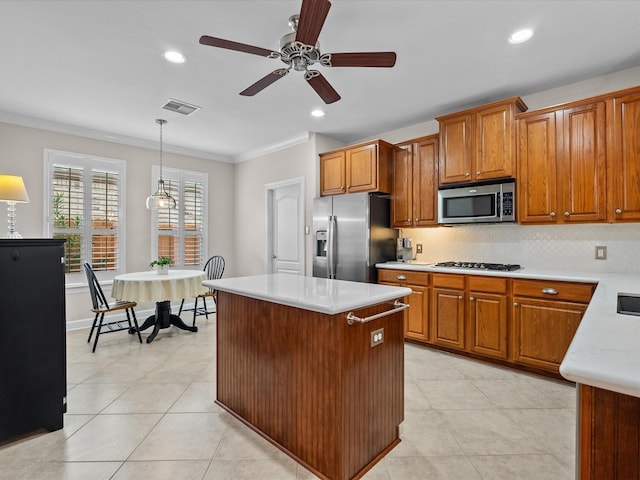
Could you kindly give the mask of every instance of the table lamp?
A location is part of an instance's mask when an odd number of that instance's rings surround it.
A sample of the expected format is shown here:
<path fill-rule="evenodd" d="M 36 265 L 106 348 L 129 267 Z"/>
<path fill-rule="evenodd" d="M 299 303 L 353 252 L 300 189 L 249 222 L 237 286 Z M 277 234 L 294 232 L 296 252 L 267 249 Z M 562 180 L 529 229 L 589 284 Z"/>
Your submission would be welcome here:
<path fill-rule="evenodd" d="M 14 239 L 23 237 L 15 230 L 16 208 L 16 203 L 28 203 L 29 199 L 22 177 L 13 175 L 0 174 L 0 201 L 8 203 L 8 235 L 4 238 L 9 238 Z"/>

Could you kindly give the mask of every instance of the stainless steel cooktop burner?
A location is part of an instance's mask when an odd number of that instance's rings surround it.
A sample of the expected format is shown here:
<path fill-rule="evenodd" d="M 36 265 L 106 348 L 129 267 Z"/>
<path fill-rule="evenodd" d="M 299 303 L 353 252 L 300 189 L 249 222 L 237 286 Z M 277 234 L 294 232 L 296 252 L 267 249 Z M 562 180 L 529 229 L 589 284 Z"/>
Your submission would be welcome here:
<path fill-rule="evenodd" d="M 471 262 L 467 262 L 449 261 L 435 264 L 436 267 L 464 268 L 483 270 L 510 271 L 518 270 L 522 266 L 515 264 L 503 264 L 493 263 Z"/>

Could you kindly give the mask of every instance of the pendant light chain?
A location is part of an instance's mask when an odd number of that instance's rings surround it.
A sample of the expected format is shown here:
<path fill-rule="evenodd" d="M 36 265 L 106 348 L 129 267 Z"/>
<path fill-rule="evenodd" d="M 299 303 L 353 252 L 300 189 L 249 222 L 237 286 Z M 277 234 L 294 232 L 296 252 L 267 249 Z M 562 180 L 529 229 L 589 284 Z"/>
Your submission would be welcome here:
<path fill-rule="evenodd" d="M 175 200 L 165 189 L 163 177 L 163 125 L 167 123 L 167 121 L 162 119 L 156 119 L 156 121 L 160 126 L 160 172 L 158 183 L 158 187 L 155 193 L 148 197 L 146 204 L 148 209 L 167 208 L 176 208 L 177 204 Z"/>

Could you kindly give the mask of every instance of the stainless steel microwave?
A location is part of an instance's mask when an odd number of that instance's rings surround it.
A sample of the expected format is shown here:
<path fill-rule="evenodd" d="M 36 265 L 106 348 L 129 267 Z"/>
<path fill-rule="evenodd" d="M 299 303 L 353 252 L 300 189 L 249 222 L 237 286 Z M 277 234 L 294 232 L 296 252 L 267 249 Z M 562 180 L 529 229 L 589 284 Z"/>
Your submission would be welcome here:
<path fill-rule="evenodd" d="M 510 180 L 502 183 L 470 185 L 441 189 L 438 192 L 438 223 L 445 224 L 486 223 L 515 222 L 516 216 L 515 181 Z"/>

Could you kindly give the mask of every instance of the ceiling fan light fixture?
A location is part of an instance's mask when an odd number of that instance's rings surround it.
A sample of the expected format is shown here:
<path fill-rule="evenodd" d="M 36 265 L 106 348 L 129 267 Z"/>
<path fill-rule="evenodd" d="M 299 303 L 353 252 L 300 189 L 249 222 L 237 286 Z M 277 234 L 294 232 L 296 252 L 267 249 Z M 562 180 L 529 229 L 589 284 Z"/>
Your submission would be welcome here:
<path fill-rule="evenodd" d="M 177 64 L 181 64 L 186 62 L 187 58 L 185 55 L 180 52 L 173 50 L 168 50 L 163 53 L 163 58 L 169 62 L 172 63 Z"/>
<path fill-rule="evenodd" d="M 522 29 L 515 32 L 508 39 L 509 43 L 514 44 L 518 44 L 523 43 L 531 39 L 533 35 L 533 30 L 526 28 L 528 29 Z"/>
<path fill-rule="evenodd" d="M 157 190 L 145 200 L 147 209 L 170 208 L 176 209 L 177 205 L 175 200 L 166 190 L 164 181 L 162 177 L 163 156 L 162 141 L 162 126 L 168 122 L 163 119 L 156 119 L 156 123 L 160 124 L 160 172 Z"/>

